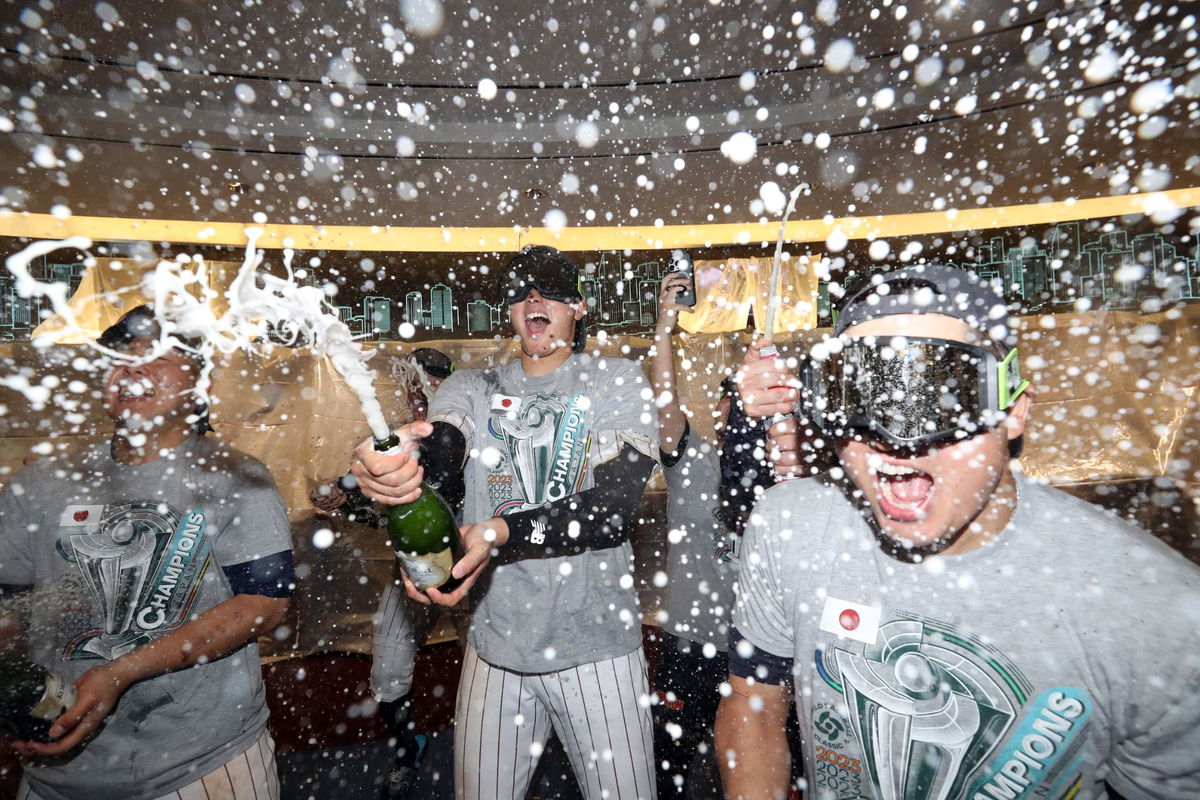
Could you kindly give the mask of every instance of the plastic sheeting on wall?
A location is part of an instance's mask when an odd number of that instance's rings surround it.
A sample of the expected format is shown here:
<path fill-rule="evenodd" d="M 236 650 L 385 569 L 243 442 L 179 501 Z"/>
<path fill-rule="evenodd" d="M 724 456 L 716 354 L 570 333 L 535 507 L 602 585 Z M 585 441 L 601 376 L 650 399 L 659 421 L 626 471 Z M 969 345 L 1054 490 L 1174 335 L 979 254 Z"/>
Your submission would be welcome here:
<path fill-rule="evenodd" d="M 698 302 L 692 313 L 680 314 L 679 327 L 690 333 L 715 333 L 738 332 L 746 329 L 752 312 L 756 326 L 763 327 L 767 314 L 772 264 L 772 258 L 749 258 L 696 262 L 694 266 Z M 817 321 L 818 259 L 808 256 L 793 256 L 781 261 L 778 302 L 773 328 L 775 334 L 789 334 L 814 328 Z"/>

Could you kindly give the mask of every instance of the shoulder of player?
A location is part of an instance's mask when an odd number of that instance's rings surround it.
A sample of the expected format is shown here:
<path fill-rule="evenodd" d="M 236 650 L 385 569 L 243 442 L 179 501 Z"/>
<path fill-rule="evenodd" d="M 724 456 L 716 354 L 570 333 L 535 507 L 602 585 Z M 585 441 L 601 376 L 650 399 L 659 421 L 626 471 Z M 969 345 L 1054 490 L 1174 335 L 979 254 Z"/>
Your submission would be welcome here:
<path fill-rule="evenodd" d="M 256 457 L 234 447 L 227 442 L 208 436 L 198 437 L 182 458 L 186 460 L 191 469 L 210 473 L 216 478 L 228 478 L 238 482 L 243 482 L 255 477 L 270 476 L 270 471 L 266 464 Z"/>
<path fill-rule="evenodd" d="M 1025 505 L 1023 511 L 1032 528 L 1036 545 L 1056 550 L 1063 556 L 1086 554 L 1086 558 L 1063 558 L 1057 562 L 1064 567 L 1074 564 L 1075 568 L 1101 578 L 1110 585 L 1117 581 L 1126 582 L 1141 595 L 1158 591 L 1173 592 L 1189 588 L 1200 606 L 1200 568 L 1182 554 L 1137 525 L 1119 517 L 1113 512 L 1056 488 L 1020 477 L 1020 503 Z"/>
<path fill-rule="evenodd" d="M 453 392 L 465 387 L 472 386 L 485 379 L 485 375 L 501 368 L 460 368 L 453 371 L 442 383 L 435 394 L 434 398 L 447 391 Z"/>
<path fill-rule="evenodd" d="M 767 489 L 756 504 L 747 528 L 747 533 L 768 541 L 778 541 L 784 550 L 790 544 L 801 544 L 807 549 L 813 547 L 814 535 L 819 535 L 835 517 L 845 514 L 848 520 L 860 520 L 839 489 L 814 478 L 785 481 Z"/>
<path fill-rule="evenodd" d="M 75 476 L 82 471 L 94 471 L 112 463 L 109 458 L 110 444 L 107 439 L 100 442 L 69 446 L 48 455 L 37 454 L 32 461 L 0 479 L 7 491 L 12 491 L 11 486 L 21 486 L 19 492 L 23 493 L 47 490 L 61 482 L 74 482 Z"/>
<path fill-rule="evenodd" d="M 781 482 L 766 489 L 759 501 L 759 505 L 771 511 L 800 511 L 805 514 L 838 507 L 847 504 L 845 497 L 838 487 L 817 478 L 800 478 Z"/>
<path fill-rule="evenodd" d="M 594 379 L 607 382 L 617 377 L 638 380 L 644 380 L 644 374 L 639 363 L 631 359 L 618 357 L 600 356 L 583 353 L 574 356 L 572 360 L 578 369 L 585 370 L 594 376 Z"/>

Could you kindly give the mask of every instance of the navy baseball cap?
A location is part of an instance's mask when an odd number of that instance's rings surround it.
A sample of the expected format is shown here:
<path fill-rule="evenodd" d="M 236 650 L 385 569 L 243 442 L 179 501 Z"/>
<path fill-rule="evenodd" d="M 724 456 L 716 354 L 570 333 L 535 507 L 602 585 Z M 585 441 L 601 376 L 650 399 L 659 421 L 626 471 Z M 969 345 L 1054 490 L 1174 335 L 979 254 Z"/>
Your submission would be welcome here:
<path fill-rule="evenodd" d="M 871 281 L 849 296 L 843 303 L 834 331 L 837 336 L 854 325 L 878 318 L 902 314 L 938 314 L 961 320 L 1001 347 L 1009 345 L 1008 308 L 998 284 L 962 268 L 937 264 L 923 264 L 871 277 Z"/>
<path fill-rule="evenodd" d="M 441 379 L 448 378 L 454 369 L 454 365 L 450 358 L 443 353 L 435 349 L 427 347 L 414 349 L 411 356 L 420 366 L 428 376 Z"/>

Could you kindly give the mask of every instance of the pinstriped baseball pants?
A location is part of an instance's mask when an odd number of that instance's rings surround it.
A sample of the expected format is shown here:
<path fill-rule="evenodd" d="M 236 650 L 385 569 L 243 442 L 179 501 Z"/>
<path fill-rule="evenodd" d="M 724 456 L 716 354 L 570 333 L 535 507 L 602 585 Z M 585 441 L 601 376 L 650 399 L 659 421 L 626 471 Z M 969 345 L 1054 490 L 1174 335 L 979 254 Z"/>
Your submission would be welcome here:
<path fill-rule="evenodd" d="M 455 729 L 455 790 L 457 800 L 523 800 L 543 749 L 553 729 L 560 739 L 587 800 L 656 800 L 652 745 L 653 740 L 646 663 L 641 646 L 625 656 L 550 673 L 516 673 L 485 663 L 469 645 L 465 653 L 458 695 Z"/>
<path fill-rule="evenodd" d="M 280 792 L 273 740 L 265 729 L 262 735 L 250 748 L 196 781 L 162 796 L 156 800 L 279 800 Z M 16 800 L 42 800 L 33 790 L 24 779 L 16 795 Z"/>

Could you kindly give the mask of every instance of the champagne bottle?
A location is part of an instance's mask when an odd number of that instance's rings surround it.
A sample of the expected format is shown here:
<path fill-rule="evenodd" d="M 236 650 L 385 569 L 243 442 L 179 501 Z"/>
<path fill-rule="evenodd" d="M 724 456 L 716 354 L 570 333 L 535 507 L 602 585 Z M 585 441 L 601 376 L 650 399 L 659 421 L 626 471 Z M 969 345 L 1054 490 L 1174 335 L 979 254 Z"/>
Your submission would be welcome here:
<path fill-rule="evenodd" d="M 0 727 L 19 739 L 31 741 L 52 742 L 49 731 L 52 722 L 76 701 L 76 690 L 74 685 L 58 677 L 39 665 L 19 657 L 1 656 L 0 661 Z"/>
<path fill-rule="evenodd" d="M 379 527 L 382 521 L 378 510 L 372 501 L 359 490 L 357 482 L 353 475 L 346 475 L 336 481 L 338 488 L 346 495 L 346 500 L 340 510 L 350 520 L 369 527 Z"/>
<path fill-rule="evenodd" d="M 444 592 L 451 592 L 461 584 L 461 579 L 452 577 L 451 570 L 459 550 L 459 532 L 453 513 L 446 502 L 434 488 L 423 482 L 420 495 L 414 502 L 390 507 L 387 514 L 387 527 L 391 544 L 412 582 L 420 589 L 436 588 Z M 399 438 L 394 434 L 383 440 L 375 439 L 375 450 L 386 451 L 399 445 Z"/>

